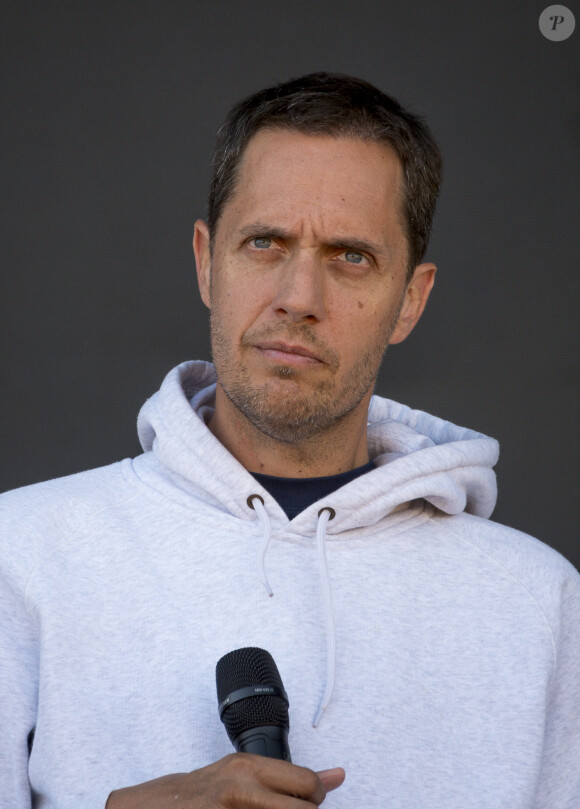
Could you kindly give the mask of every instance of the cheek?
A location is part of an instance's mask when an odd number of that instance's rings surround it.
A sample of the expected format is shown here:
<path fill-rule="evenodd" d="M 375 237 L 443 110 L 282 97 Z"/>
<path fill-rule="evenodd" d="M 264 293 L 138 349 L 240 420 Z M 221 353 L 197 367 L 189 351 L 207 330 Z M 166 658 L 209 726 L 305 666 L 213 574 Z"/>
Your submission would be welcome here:
<path fill-rule="evenodd" d="M 217 282 L 212 292 L 212 306 L 213 316 L 220 324 L 222 330 L 227 332 L 231 337 L 240 337 L 261 318 L 266 307 L 263 298 L 263 291 L 246 281 L 235 283 L 229 283 Z"/>
<path fill-rule="evenodd" d="M 384 352 L 388 343 L 388 339 L 397 319 L 399 307 L 392 305 L 380 307 L 371 301 L 358 299 L 349 314 L 345 314 L 341 321 L 341 339 L 346 350 L 355 354 L 374 352 Z"/>

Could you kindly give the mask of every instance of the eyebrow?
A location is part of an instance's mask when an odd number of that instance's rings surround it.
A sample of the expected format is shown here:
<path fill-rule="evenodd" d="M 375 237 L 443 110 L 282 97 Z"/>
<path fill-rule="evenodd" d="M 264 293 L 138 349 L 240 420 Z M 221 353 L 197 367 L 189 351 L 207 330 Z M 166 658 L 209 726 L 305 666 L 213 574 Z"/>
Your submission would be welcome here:
<path fill-rule="evenodd" d="M 238 233 L 240 236 L 247 237 L 259 235 L 277 238 L 288 239 L 292 238 L 290 232 L 283 229 L 274 227 L 266 223 L 258 221 L 244 226 L 239 229 Z"/>
<path fill-rule="evenodd" d="M 355 237 L 344 236 L 324 243 L 328 247 L 347 249 L 379 255 L 386 255 L 390 251 L 384 246 Z M 264 222 L 257 221 L 241 227 L 238 232 L 240 236 L 245 237 L 261 236 L 289 240 L 295 237 L 292 233 L 282 228 L 272 226 Z"/>

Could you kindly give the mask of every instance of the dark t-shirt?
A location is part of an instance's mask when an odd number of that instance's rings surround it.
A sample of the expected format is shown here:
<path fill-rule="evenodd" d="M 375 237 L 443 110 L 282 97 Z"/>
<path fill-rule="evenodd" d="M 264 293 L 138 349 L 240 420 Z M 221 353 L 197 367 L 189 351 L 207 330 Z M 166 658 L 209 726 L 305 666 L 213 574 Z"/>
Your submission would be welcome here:
<path fill-rule="evenodd" d="M 309 478 L 288 478 L 272 476 L 256 473 L 252 473 L 254 477 L 282 507 L 289 519 L 292 519 L 313 503 L 324 497 L 360 476 L 374 469 L 374 465 L 372 461 L 365 465 L 337 475 Z"/>

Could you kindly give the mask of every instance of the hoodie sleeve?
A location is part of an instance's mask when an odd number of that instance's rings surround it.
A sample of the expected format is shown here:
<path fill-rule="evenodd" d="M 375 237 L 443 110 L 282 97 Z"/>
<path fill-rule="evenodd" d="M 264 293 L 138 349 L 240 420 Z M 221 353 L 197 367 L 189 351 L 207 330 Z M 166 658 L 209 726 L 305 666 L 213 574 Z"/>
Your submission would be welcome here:
<path fill-rule="evenodd" d="M 551 691 L 548 695 L 542 764 L 534 809 L 577 809 L 580 805 L 580 577 L 570 565 L 569 573 L 563 585 L 559 628 L 556 638 L 557 661 Z"/>
<path fill-rule="evenodd" d="M 28 754 L 29 736 L 35 728 L 37 708 L 38 678 L 38 653 L 36 635 L 21 596 L 0 571 L 0 805 L 17 809 L 31 809 L 31 794 L 28 775 Z"/>

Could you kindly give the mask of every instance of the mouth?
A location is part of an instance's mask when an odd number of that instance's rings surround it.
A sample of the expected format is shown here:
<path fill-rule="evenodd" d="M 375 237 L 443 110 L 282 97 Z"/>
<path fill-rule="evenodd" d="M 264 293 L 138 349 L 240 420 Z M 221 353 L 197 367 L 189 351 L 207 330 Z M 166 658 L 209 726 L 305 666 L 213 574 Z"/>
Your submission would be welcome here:
<path fill-rule="evenodd" d="M 306 347 L 294 344 L 289 344 L 279 341 L 257 343 L 253 347 L 260 352 L 263 357 L 275 363 L 280 363 L 297 367 L 302 367 L 320 365 L 324 364 L 322 360 Z"/>

